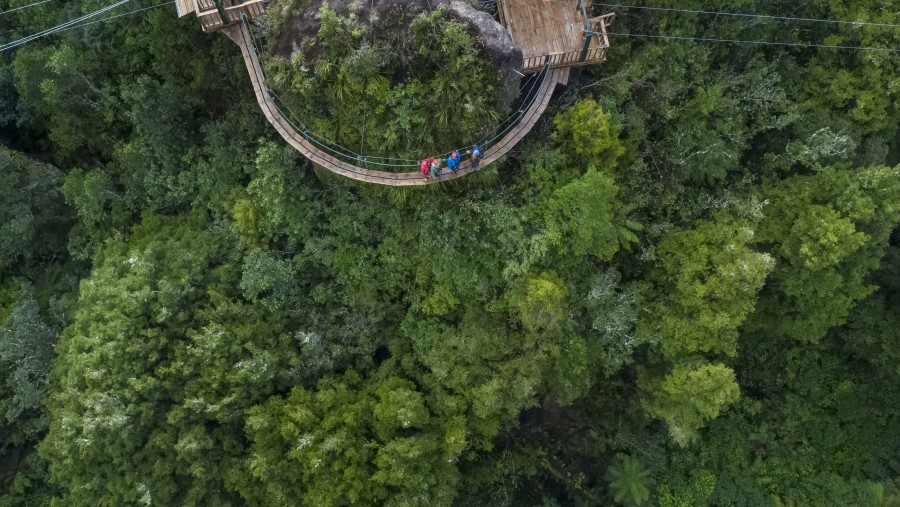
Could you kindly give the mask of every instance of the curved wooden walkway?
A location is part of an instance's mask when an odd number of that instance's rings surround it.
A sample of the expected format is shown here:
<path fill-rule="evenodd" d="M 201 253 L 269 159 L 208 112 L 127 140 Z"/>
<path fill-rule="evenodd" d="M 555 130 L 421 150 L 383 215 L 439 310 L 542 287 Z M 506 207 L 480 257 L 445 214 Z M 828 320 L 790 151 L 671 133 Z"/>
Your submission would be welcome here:
<path fill-rule="evenodd" d="M 442 182 L 461 177 L 473 171 L 469 160 L 462 161 L 459 172 L 454 174 L 445 168 L 444 173 L 438 178 L 423 179 L 419 171 L 398 173 L 365 169 L 340 160 L 318 148 L 296 131 L 278 109 L 266 89 L 264 75 L 257 55 L 253 48 L 248 29 L 244 23 L 238 23 L 222 28 L 223 32 L 240 47 L 259 104 L 267 119 L 290 145 L 315 164 L 338 174 L 363 182 L 394 186 L 416 186 Z M 567 84 L 570 68 L 553 68 L 543 81 L 531 106 L 523 115 L 518 123 L 501 139 L 486 149 L 487 155 L 481 165 L 483 167 L 497 160 L 511 150 L 532 128 L 547 106 L 557 84 Z"/>

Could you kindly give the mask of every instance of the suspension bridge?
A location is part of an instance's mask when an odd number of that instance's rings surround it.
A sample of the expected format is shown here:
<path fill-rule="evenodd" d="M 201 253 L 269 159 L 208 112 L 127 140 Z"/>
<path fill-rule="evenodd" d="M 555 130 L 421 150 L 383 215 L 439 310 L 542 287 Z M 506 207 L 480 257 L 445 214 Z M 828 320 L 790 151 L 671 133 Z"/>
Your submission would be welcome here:
<path fill-rule="evenodd" d="M 510 117 L 500 123 L 498 130 L 478 143 L 486 152 L 481 168 L 494 162 L 506 154 L 531 131 L 545 110 L 557 85 L 567 84 L 571 67 L 599 63 L 605 60 L 609 42 L 604 33 L 614 14 L 588 18 L 584 0 L 500 0 L 500 20 L 510 33 L 513 41 L 523 52 L 522 72 L 533 74 L 529 80 L 531 87 L 523 86 L 524 95 L 522 104 Z M 459 178 L 474 171 L 470 160 L 464 159 L 456 173 L 446 171 L 440 177 L 423 179 L 418 170 L 418 162 L 364 156 L 333 144 L 308 129 L 286 111 L 277 95 L 266 86 L 265 75 L 259 60 L 259 51 L 251 35 L 249 20 L 265 13 L 263 0 L 176 0 L 178 15 L 196 14 L 204 31 L 221 31 L 239 46 L 248 71 L 257 101 L 266 118 L 286 142 L 317 166 L 358 181 L 393 186 L 420 186 Z M 551 17 L 534 13 L 551 12 Z M 564 24 L 558 23 L 558 19 L 567 20 Z M 379 171 L 370 167 L 386 168 Z"/>
<path fill-rule="evenodd" d="M 521 89 L 522 103 L 511 116 L 500 123 L 497 130 L 479 141 L 477 145 L 487 147 L 487 156 L 481 166 L 494 162 L 510 151 L 532 128 L 545 110 L 556 86 L 567 84 L 571 67 L 600 63 L 606 60 L 610 36 L 723 44 L 743 44 L 880 53 L 900 54 L 900 50 L 894 47 L 823 44 L 811 42 L 793 42 L 734 39 L 639 33 L 619 33 L 608 31 L 615 14 L 592 17 L 587 15 L 587 5 L 603 7 L 717 16 L 728 16 L 788 22 L 819 23 L 898 29 L 900 24 L 847 19 L 817 19 L 755 13 L 725 12 L 601 3 L 586 4 L 584 0 L 485 0 L 486 4 L 497 2 L 500 21 L 524 55 L 520 70 L 531 75 Z M 240 47 L 260 107 L 268 120 L 288 143 L 318 166 L 359 181 L 395 186 L 425 185 L 457 178 L 473 171 L 470 161 L 464 160 L 458 173 L 448 173 L 436 179 L 423 180 L 418 172 L 418 161 L 362 155 L 335 144 L 315 133 L 285 111 L 286 107 L 272 90 L 266 87 L 266 79 L 258 57 L 260 50 L 253 41 L 247 20 L 265 14 L 265 0 L 166 0 L 162 3 L 116 14 L 112 11 L 132 0 L 118 0 L 113 4 L 39 32 L 0 44 L 1 53 L 55 34 L 175 4 L 179 18 L 192 13 L 197 16 L 204 31 L 222 31 Z M 29 4 L 1 11 L 0 16 L 45 5 L 53 0 L 39 0 Z"/>

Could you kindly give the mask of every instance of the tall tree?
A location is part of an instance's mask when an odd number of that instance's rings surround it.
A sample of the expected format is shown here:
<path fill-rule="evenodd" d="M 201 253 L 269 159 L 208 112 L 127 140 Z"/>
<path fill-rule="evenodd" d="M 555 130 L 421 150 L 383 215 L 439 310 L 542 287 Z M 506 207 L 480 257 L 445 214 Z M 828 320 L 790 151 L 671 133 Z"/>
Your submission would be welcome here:
<path fill-rule="evenodd" d="M 127 238 L 112 239 L 98 254 L 91 276 L 82 282 L 80 298 L 72 325 L 65 330 L 57 347 L 59 356 L 51 376 L 52 394 L 48 403 L 51 420 L 50 430 L 40 447 L 41 455 L 50 461 L 54 481 L 64 488 L 63 503 L 113 505 L 151 503 L 198 505 L 230 502 L 235 496 L 224 488 L 225 473 L 243 449 L 243 411 L 271 395 L 277 389 L 291 385 L 300 337 L 284 332 L 282 319 L 239 298 L 239 270 L 236 235 L 228 230 L 206 231 L 195 217 L 162 218 L 148 214 Z"/>
<path fill-rule="evenodd" d="M 695 361 L 676 365 L 662 380 L 647 379 L 641 382 L 644 387 L 646 397 L 643 404 L 649 415 L 666 422 L 669 434 L 675 443 L 683 447 L 698 439 L 698 431 L 708 420 L 716 418 L 720 413 L 738 400 L 740 394 L 733 370 L 722 364 L 714 364 Z"/>
<path fill-rule="evenodd" d="M 637 332 L 640 341 L 657 343 L 665 358 L 674 358 L 698 352 L 735 356 L 738 329 L 755 307 L 757 294 L 775 263 L 770 255 L 754 251 L 750 246 L 754 238 L 754 223 L 736 218 L 726 213 L 721 213 L 711 222 L 702 222 L 694 229 L 672 233 L 661 242 L 656 251 L 661 267 L 654 277 L 657 281 L 656 292 L 658 300 L 651 313 L 640 321 Z"/>
<path fill-rule="evenodd" d="M 31 284 L 27 283 L 22 287 L 19 299 L 0 328 L 0 370 L 5 381 L 0 389 L 0 412 L 3 437 L 0 446 L 23 444 L 34 440 L 47 429 L 48 418 L 42 407 L 48 391 L 48 378 L 54 354 L 53 347 L 58 330 L 46 323 L 42 315 Z"/>
<path fill-rule="evenodd" d="M 882 166 L 849 170 L 829 169 L 810 176 L 796 176 L 767 187 L 763 194 L 768 203 L 755 240 L 759 248 L 769 251 L 776 261 L 771 284 L 763 294 L 754 323 L 755 328 L 810 342 L 819 340 L 831 327 L 842 324 L 857 301 L 872 293 L 875 288 L 867 279 L 885 253 L 890 233 L 900 221 L 900 167 L 891 168 Z"/>

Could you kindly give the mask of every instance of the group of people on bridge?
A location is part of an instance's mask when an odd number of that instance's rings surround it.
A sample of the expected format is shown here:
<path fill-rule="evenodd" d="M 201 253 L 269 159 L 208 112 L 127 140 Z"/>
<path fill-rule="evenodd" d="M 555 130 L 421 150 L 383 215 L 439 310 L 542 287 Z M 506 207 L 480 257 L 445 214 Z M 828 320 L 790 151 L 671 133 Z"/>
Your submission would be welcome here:
<path fill-rule="evenodd" d="M 440 176 L 442 172 L 441 161 L 436 158 L 426 158 L 421 161 L 420 168 L 423 179 L 427 180 L 429 177 L 436 178 Z M 484 154 L 484 150 L 476 144 L 471 150 L 465 151 L 470 157 L 473 170 L 480 171 L 480 165 L 483 160 Z M 451 170 L 455 175 L 458 172 L 461 161 L 459 151 L 455 149 L 446 160 L 447 168 Z"/>

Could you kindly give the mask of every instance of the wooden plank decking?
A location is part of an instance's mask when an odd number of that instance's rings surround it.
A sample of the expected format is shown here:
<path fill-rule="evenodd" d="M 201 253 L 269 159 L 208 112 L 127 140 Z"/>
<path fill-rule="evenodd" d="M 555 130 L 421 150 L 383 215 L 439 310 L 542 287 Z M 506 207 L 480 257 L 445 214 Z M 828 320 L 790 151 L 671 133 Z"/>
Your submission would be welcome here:
<path fill-rule="evenodd" d="M 265 13 L 264 0 L 220 0 L 219 5 L 216 4 L 216 0 L 176 0 L 176 6 L 179 18 L 191 13 L 196 14 L 204 31 L 208 32 L 215 31 L 231 24 L 240 22 L 243 15 L 252 19 Z"/>
<path fill-rule="evenodd" d="M 259 105 L 267 119 L 287 142 L 316 165 L 355 180 L 391 186 L 417 186 L 447 181 L 461 177 L 473 171 L 469 160 L 463 161 L 458 173 L 447 172 L 438 178 L 423 179 L 418 171 L 398 173 L 371 170 L 355 166 L 336 158 L 315 146 L 294 130 L 290 123 L 280 112 L 266 90 L 264 75 L 258 58 L 253 48 L 249 32 L 244 22 L 224 27 L 222 31 L 240 47 Z M 569 68 L 552 69 L 542 82 L 535 99 L 516 125 L 501 139 L 487 149 L 487 154 L 481 165 L 483 167 L 496 161 L 510 151 L 532 128 L 547 106 L 557 83 L 564 83 L 568 80 Z"/>
<path fill-rule="evenodd" d="M 584 24 L 577 1 L 568 0 L 503 0 L 497 4 L 501 12 L 501 21 L 510 33 L 515 44 L 522 50 L 524 58 L 547 55 L 547 54 L 580 50 L 583 42 L 582 35 Z"/>
<path fill-rule="evenodd" d="M 193 0 L 176 0 L 177 13 L 180 18 L 188 14 L 195 12 L 195 6 Z"/>
<path fill-rule="evenodd" d="M 498 5 L 499 19 L 509 32 L 513 41 L 523 52 L 522 72 L 532 72 L 543 67 L 544 63 L 549 60 L 552 67 L 580 66 L 599 63 L 605 60 L 609 41 L 596 33 L 591 36 L 587 53 L 583 55 L 585 30 L 585 22 L 584 13 L 578 0 L 499 0 Z M 606 19 L 600 20 L 596 22 L 592 19 L 588 19 L 588 25 L 593 32 L 605 32 Z"/>

